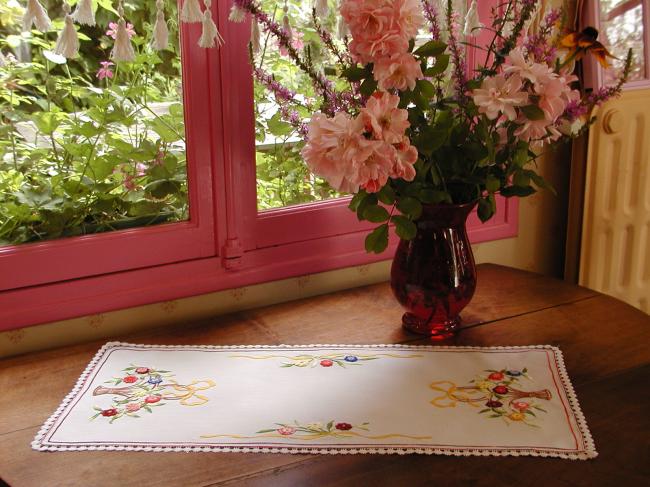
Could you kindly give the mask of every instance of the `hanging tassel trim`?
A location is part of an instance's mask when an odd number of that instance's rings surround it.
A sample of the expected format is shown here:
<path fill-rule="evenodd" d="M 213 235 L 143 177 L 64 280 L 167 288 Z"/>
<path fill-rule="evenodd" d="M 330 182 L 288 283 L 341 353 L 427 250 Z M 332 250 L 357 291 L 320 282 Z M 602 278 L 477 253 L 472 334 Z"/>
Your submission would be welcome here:
<path fill-rule="evenodd" d="M 156 21 L 154 25 L 153 34 L 152 47 L 156 50 L 163 50 L 168 47 L 169 37 L 169 30 L 164 14 L 164 4 L 163 0 L 157 0 L 156 3 L 157 10 Z"/>
<path fill-rule="evenodd" d="M 288 7 L 285 2 L 285 6 L 283 8 L 284 15 L 282 20 L 282 24 L 283 28 L 287 33 L 290 39 L 292 39 L 293 35 L 292 31 L 288 14 Z"/>
<path fill-rule="evenodd" d="M 478 34 L 478 30 L 485 27 L 483 23 L 481 23 L 480 19 L 476 0 L 473 0 L 468 10 L 467 14 L 465 18 L 464 36 L 474 36 Z"/>
<path fill-rule="evenodd" d="M 314 6 L 317 15 L 321 18 L 325 18 L 328 14 L 329 11 L 328 0 L 316 0 Z"/>
<path fill-rule="evenodd" d="M 198 45 L 203 48 L 221 47 L 225 42 L 212 18 L 211 4 L 211 0 L 204 0 L 205 9 L 203 13 L 202 28 L 202 34 L 198 41 Z"/>
<path fill-rule="evenodd" d="M 133 61 L 135 58 L 135 54 L 126 25 L 126 22 L 124 18 L 124 12 L 121 0 L 120 0 L 117 11 L 119 16 L 118 25 L 116 32 L 114 46 L 111 55 L 111 59 L 116 62 L 124 61 L 129 62 Z"/>
<path fill-rule="evenodd" d="M 33 24 L 39 31 L 44 32 L 50 30 L 51 26 L 51 21 L 47 12 L 38 0 L 28 0 L 23 19 L 23 31 L 30 31 Z"/>
<path fill-rule="evenodd" d="M 180 16 L 182 21 L 186 23 L 199 23 L 203 21 L 203 15 L 198 0 L 185 0 L 183 4 Z"/>
<path fill-rule="evenodd" d="M 84 25 L 93 26 L 96 24 L 94 11 L 93 8 L 92 0 L 80 0 L 72 16 L 73 20 L 79 24 Z"/>
<path fill-rule="evenodd" d="M 63 10 L 65 14 L 64 26 L 58 37 L 54 51 L 55 53 L 68 59 L 74 58 L 78 55 L 79 49 L 79 41 L 76 29 L 75 28 L 72 15 L 70 15 L 71 9 L 67 3 L 63 3 Z"/>
<path fill-rule="evenodd" d="M 261 48 L 261 33 L 260 29 L 259 24 L 256 18 L 253 18 L 251 28 L 251 47 L 252 51 L 256 54 L 260 52 Z"/>
<path fill-rule="evenodd" d="M 231 21 L 237 23 L 241 23 L 245 20 L 246 16 L 246 11 L 236 5 L 233 4 L 230 11 L 229 17 L 229 21 Z"/>

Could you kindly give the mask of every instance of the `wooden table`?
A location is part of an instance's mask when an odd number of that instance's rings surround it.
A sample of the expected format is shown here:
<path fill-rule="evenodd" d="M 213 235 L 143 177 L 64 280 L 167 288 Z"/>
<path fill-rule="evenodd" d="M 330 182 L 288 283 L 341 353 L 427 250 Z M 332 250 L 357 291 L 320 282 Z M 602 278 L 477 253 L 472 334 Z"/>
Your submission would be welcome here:
<path fill-rule="evenodd" d="M 592 461 L 578 461 L 524 457 L 476 457 L 462 458 L 420 455 L 311 455 L 204 453 L 89 452 L 44 453 L 32 451 L 29 445 L 41 424 L 56 408 L 101 344 L 97 342 L 13 358 L 0 361 L 0 477 L 13 487 L 85 486 L 208 486 L 217 485 L 278 486 L 414 486 L 418 485 L 543 486 L 650 485 L 650 458 L 648 453 L 650 402 L 650 317 L 612 298 L 553 279 L 494 265 L 479 266 L 479 286 L 475 298 L 464 314 L 465 325 L 459 335 L 443 344 L 488 346 L 507 345 L 551 344 L 560 347 L 600 455 Z M 142 343 L 177 344 L 425 343 L 429 341 L 406 333 L 399 327 L 401 312 L 386 283 L 217 318 L 204 322 L 154 330 L 120 339 Z"/>

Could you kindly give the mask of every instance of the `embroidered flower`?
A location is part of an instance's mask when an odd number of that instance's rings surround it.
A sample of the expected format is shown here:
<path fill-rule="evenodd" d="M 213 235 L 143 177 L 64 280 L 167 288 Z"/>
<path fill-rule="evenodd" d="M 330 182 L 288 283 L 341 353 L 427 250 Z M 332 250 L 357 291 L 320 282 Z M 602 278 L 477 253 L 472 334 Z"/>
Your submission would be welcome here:
<path fill-rule="evenodd" d="M 495 373 L 491 373 L 488 377 L 489 380 L 498 382 L 499 381 L 503 380 L 504 376 L 504 374 L 500 372 L 493 372 Z"/>
<path fill-rule="evenodd" d="M 141 409 L 142 405 L 139 403 L 130 403 L 126 405 L 125 408 L 128 412 L 136 412 Z"/>
<path fill-rule="evenodd" d="M 149 373 L 150 369 L 146 367 L 139 367 L 135 369 L 135 372 L 139 374 L 145 374 Z"/>
<path fill-rule="evenodd" d="M 476 385 L 479 389 L 485 392 L 490 391 L 494 385 L 493 383 L 486 381 L 480 381 L 482 382 L 478 382 Z"/>
<path fill-rule="evenodd" d="M 135 376 L 127 376 L 123 378 L 122 381 L 126 383 L 133 383 L 137 381 L 139 379 Z"/>
<path fill-rule="evenodd" d="M 485 405 L 490 408 L 498 408 L 504 405 L 503 404 L 503 403 L 499 401 L 493 400 L 488 400 Z"/>
<path fill-rule="evenodd" d="M 354 427 L 351 424 L 343 422 L 339 423 L 336 423 L 335 428 L 339 430 L 344 431 L 350 430 Z"/>
<path fill-rule="evenodd" d="M 353 363 L 358 361 L 358 357 L 351 355 L 349 355 L 344 357 L 344 360 L 347 362 Z"/>
<path fill-rule="evenodd" d="M 507 394 L 509 390 L 506 386 L 500 385 L 498 385 L 492 389 L 494 393 L 501 395 L 503 395 Z"/>
<path fill-rule="evenodd" d="M 148 395 L 150 396 L 145 397 L 144 401 L 148 404 L 154 404 L 160 401 L 161 400 L 161 396 L 157 395 Z"/>
<path fill-rule="evenodd" d="M 506 374 L 512 377 L 518 377 L 524 374 L 521 371 L 517 370 L 509 370 L 505 372 L 507 373 Z"/>
<path fill-rule="evenodd" d="M 320 430 L 323 428 L 323 424 L 320 422 L 314 422 L 312 423 L 308 423 L 306 426 L 306 428 L 314 430 Z"/>
<path fill-rule="evenodd" d="M 320 365 L 324 367 L 330 367 L 332 366 L 334 362 L 333 361 L 328 359 L 323 359 L 325 360 L 321 360 Z"/>
<path fill-rule="evenodd" d="M 522 401 L 516 401 L 511 405 L 516 409 L 517 409 L 522 412 L 526 410 L 530 407 L 530 404 L 526 402 Z"/>
<path fill-rule="evenodd" d="M 148 378 L 147 382 L 151 384 L 155 385 L 159 384 L 163 382 L 163 378 L 159 375 L 155 374 L 157 375 L 152 375 Z"/>
<path fill-rule="evenodd" d="M 519 412 L 514 412 L 510 414 L 509 413 L 508 418 L 514 421 L 523 421 L 525 417 L 525 416 L 523 413 Z"/>
<path fill-rule="evenodd" d="M 285 436 L 289 436 L 294 434 L 296 430 L 294 427 L 286 426 L 284 426 L 277 429 L 278 433 Z"/>
<path fill-rule="evenodd" d="M 102 410 L 101 415 L 105 417 L 110 417 L 115 416 L 118 414 L 118 410 L 114 408 L 112 408 L 110 409 Z"/>

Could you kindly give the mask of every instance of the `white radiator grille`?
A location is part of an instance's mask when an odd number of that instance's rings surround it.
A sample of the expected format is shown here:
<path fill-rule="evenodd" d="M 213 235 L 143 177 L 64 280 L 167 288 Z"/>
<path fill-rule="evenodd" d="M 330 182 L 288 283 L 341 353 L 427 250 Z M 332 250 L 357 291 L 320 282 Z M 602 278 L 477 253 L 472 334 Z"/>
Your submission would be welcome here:
<path fill-rule="evenodd" d="M 606 104 L 598 113 L 599 120 L 591 129 L 589 146 L 580 270 L 580 284 L 620 299 L 646 312 L 650 311 L 650 90 L 637 90 L 624 93 L 621 99 Z"/>

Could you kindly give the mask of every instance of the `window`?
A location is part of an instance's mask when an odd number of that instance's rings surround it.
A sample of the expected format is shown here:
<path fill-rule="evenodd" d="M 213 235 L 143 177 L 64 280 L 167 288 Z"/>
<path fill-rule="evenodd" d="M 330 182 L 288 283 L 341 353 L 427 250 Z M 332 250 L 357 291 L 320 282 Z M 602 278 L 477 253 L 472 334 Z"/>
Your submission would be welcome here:
<path fill-rule="evenodd" d="M 128 307 L 390 258 L 398 240 L 392 240 L 389 251 L 381 255 L 367 255 L 362 245 L 371 223 L 360 224 L 347 207 L 350 197 L 341 197 L 305 172 L 296 153 L 302 140 L 278 119 L 279 104 L 265 98 L 253 78 L 248 62 L 251 25 L 228 22 L 230 1 L 213 2 L 213 17 L 227 45 L 219 50 L 198 48 L 201 24 L 183 24 L 180 28 L 181 66 L 171 61 L 183 78 L 183 113 L 171 86 L 164 107 L 180 128 L 184 118 L 187 184 L 182 177 L 181 167 L 163 183 L 138 178 L 139 142 L 129 156 L 131 175 L 142 188 L 118 194 L 151 196 L 153 201 L 162 200 L 166 190 L 179 188 L 179 196 L 186 190 L 189 215 L 182 204 L 174 218 L 145 226 L 0 247 L 0 328 L 6 329 Z M 516 201 L 498 200 L 498 217 L 482 227 L 474 217 L 469 230 L 474 242 L 516 235 Z M 154 16 L 150 1 L 134 0 L 126 15 L 140 16 L 144 32 L 150 32 Z M 168 135 L 179 162 L 184 150 L 180 138 L 173 140 L 164 116 L 160 124 L 152 128 L 153 145 Z M 304 43 L 310 35 L 304 1 L 289 0 L 290 14 L 305 17 Z M 283 65 L 282 54 L 275 51 L 262 65 L 279 70 Z M 166 4 L 165 11 L 173 32 L 176 21 L 176 9 Z M 127 177 L 112 173 L 106 177 L 124 183 Z M 281 3 L 274 0 L 263 0 L 270 10 Z M 106 20 L 116 15 L 105 8 Z M 146 42 L 137 48 L 148 53 Z M 154 182 L 155 194 L 147 187 Z M 471 50 L 470 61 L 478 55 Z M 304 94 L 306 105 L 310 93 Z"/>

